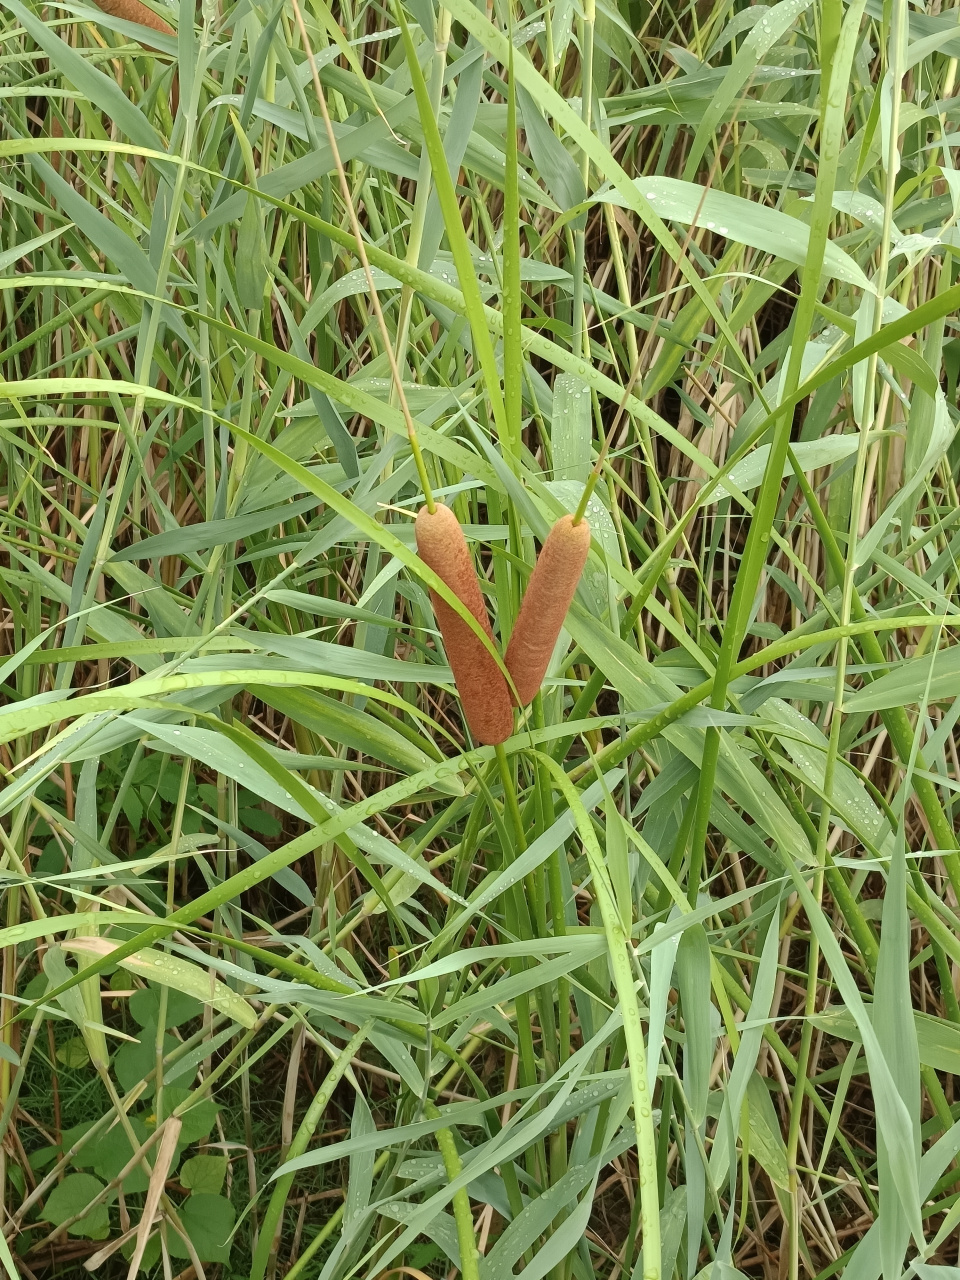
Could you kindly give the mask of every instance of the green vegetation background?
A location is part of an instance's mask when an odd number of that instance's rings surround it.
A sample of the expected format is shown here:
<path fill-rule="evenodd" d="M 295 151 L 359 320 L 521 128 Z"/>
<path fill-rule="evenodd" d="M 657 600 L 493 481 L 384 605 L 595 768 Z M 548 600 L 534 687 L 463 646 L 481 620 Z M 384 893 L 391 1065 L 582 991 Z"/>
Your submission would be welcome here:
<path fill-rule="evenodd" d="M 0 1195 L 7 1276 L 391 1277 L 550 1280 L 813 1279 L 956 1280 L 960 1189 L 960 842 L 958 838 L 958 334 L 957 8 L 898 0 L 581 4 L 277 0 L 168 5 L 7 0 L 0 11 L 0 945 Z M 501 751 L 467 738 L 411 527 L 427 483 L 464 523 L 500 646 L 508 640 L 538 545 L 555 519 L 587 497 L 593 551 L 542 691 Z"/>

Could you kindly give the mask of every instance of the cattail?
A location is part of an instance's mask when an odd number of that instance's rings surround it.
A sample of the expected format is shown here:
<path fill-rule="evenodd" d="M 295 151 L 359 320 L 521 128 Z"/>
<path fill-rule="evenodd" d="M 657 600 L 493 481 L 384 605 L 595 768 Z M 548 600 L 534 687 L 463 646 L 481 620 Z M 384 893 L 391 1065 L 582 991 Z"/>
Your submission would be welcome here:
<path fill-rule="evenodd" d="M 174 29 L 140 0 L 94 0 L 98 7 L 110 16 L 146 27 L 165 35 L 176 36 Z M 171 90 L 171 115 L 176 116 L 179 103 L 179 77 L 175 73 Z M 145 47 L 156 48 L 146 41 L 142 41 Z"/>
<path fill-rule="evenodd" d="M 543 545 L 527 587 L 519 614 L 506 652 L 505 663 L 517 690 L 520 706 L 528 705 L 539 691 L 549 662 L 582 573 L 589 552 L 591 537 L 589 526 L 583 518 L 576 526 L 567 514 L 555 523 Z"/>
<path fill-rule="evenodd" d="M 97 7 L 110 16 L 129 22 L 150 28 L 163 34 L 172 36 L 176 34 L 170 25 L 139 0 L 96 0 Z"/>
<path fill-rule="evenodd" d="M 431 590 L 431 600 L 461 700 L 464 715 L 473 737 L 482 744 L 500 744 L 513 732 L 513 710 L 506 680 L 493 657 L 463 619 L 439 596 Z M 417 545 L 420 556 L 462 602 L 492 641 L 492 630 L 471 556 L 461 527 L 454 513 L 446 505 L 438 504 L 432 515 L 424 505 L 418 512 L 415 525 Z"/>
<path fill-rule="evenodd" d="M 140 0 L 94 0 L 98 8 L 110 16 L 146 27 L 165 35 L 176 36 L 174 29 Z M 172 116 L 176 116 L 179 104 L 179 76 L 175 71 L 172 83 L 170 104 Z M 52 114 L 50 131 L 52 137 L 64 137 L 63 127 L 58 117 Z M 60 174 L 62 156 L 60 152 L 51 152 L 50 164 Z M 148 41 L 142 41 L 146 48 L 155 48 Z"/>

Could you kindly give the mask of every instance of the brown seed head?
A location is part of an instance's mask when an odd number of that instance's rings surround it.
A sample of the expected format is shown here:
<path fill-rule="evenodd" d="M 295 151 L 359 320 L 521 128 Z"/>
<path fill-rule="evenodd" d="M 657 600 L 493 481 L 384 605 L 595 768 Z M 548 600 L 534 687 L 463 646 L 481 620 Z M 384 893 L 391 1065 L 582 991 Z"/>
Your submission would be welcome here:
<path fill-rule="evenodd" d="M 439 596 L 431 590 L 431 600 L 461 700 L 464 716 L 474 738 L 483 744 L 497 744 L 506 740 L 513 732 L 513 712 L 507 683 L 493 657 L 463 619 Z M 421 558 L 458 597 L 492 640 L 492 630 L 471 555 L 461 527 L 454 513 L 443 504 L 439 504 L 432 515 L 424 505 L 417 514 L 415 528 L 418 551 Z"/>
<path fill-rule="evenodd" d="M 505 663 L 518 692 L 520 705 L 525 706 L 535 697 L 540 688 L 560 632 L 580 579 L 589 552 L 591 533 L 586 519 L 574 526 L 572 515 L 566 515 L 556 522 L 543 545 L 527 587 L 520 612 L 507 649 Z"/>
<path fill-rule="evenodd" d="M 95 0 L 97 7 L 110 16 L 146 27 L 165 35 L 175 36 L 176 32 L 170 25 L 139 0 Z M 171 115 L 176 116 L 179 103 L 179 76 L 174 74 L 171 92 Z M 155 48 L 146 41 L 143 41 L 144 47 Z"/>

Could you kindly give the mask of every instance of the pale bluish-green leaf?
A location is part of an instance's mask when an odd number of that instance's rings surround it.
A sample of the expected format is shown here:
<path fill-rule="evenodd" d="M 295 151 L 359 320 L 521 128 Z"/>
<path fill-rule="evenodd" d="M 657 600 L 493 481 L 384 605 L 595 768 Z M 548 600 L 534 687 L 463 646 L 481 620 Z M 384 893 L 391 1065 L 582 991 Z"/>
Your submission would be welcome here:
<path fill-rule="evenodd" d="M 572 374 L 561 374 L 554 382 L 551 440 L 553 451 L 554 479 L 585 482 L 590 472 L 592 433 L 592 408 L 589 388 Z"/>
<path fill-rule="evenodd" d="M 809 226 L 786 213 L 726 192 L 704 188 L 694 183 L 671 178 L 653 176 L 635 181 L 638 188 L 664 221 L 675 221 L 683 225 L 696 225 L 714 234 L 784 259 L 800 267 L 805 266 L 809 239 Z M 870 282 L 855 260 L 836 244 L 827 243 L 824 260 L 824 273 L 872 293 Z M 621 205 L 625 203 L 619 191 L 608 190 L 598 194 L 597 199 Z"/>
<path fill-rule="evenodd" d="M 699 1125 L 705 1117 L 714 1039 L 712 1022 L 713 1010 L 710 1000 L 710 949 L 703 926 L 698 924 L 687 927 L 681 936 L 676 958 L 676 965 L 683 1015 L 684 1041 L 684 1084 L 694 1123 Z"/>

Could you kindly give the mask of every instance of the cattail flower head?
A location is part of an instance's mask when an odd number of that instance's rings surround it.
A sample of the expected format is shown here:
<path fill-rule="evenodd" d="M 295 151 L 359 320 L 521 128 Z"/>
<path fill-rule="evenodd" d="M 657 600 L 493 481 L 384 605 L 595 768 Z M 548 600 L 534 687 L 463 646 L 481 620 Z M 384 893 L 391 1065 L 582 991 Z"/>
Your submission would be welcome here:
<path fill-rule="evenodd" d="M 525 706 L 535 697 L 540 688 L 556 643 L 581 576 L 589 551 L 591 535 L 586 519 L 574 524 L 572 516 L 566 515 L 555 523 L 543 545 L 527 587 L 519 614 L 506 652 L 505 663 L 518 694 L 520 706 Z"/>
<path fill-rule="evenodd" d="M 498 744 L 509 738 L 513 730 L 513 710 L 506 680 L 494 658 L 467 624 L 445 600 L 431 590 L 431 600 L 460 697 L 464 716 L 474 738 L 483 744 Z M 419 555 L 461 601 L 492 640 L 492 630 L 472 559 L 463 531 L 454 513 L 442 503 L 431 513 L 424 505 L 416 517 L 415 530 Z"/>

